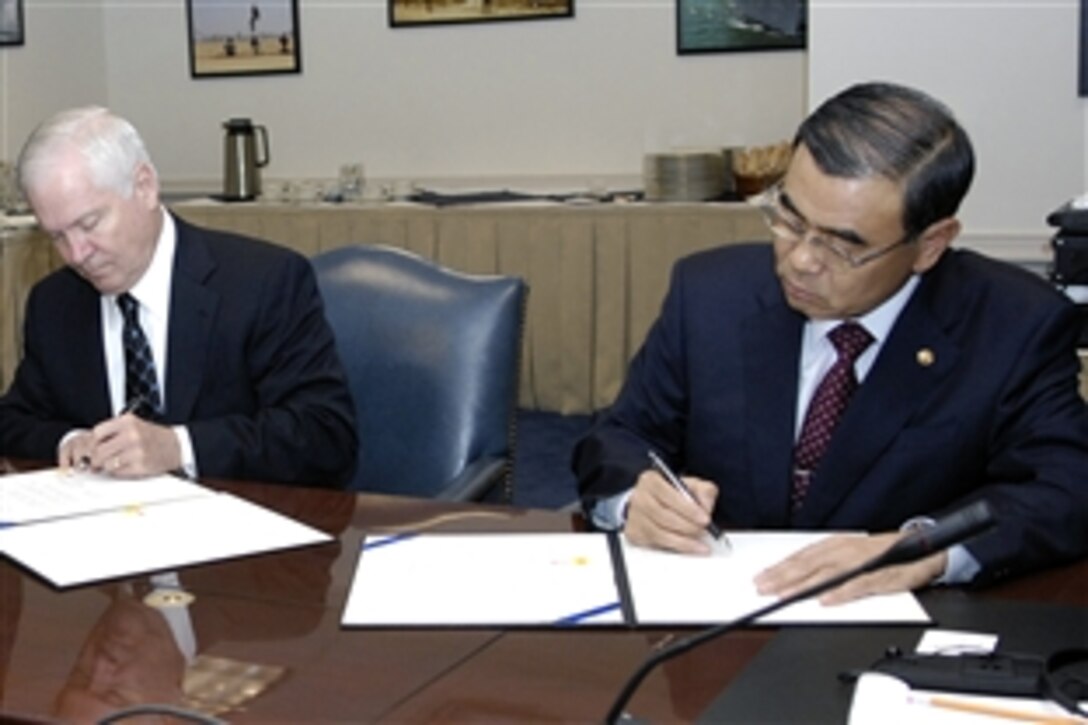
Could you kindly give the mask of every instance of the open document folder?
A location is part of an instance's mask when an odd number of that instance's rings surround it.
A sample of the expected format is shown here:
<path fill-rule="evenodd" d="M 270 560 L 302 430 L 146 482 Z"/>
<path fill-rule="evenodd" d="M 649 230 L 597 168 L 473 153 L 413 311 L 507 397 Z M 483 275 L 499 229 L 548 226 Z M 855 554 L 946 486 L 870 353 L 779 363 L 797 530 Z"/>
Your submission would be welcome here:
<path fill-rule="evenodd" d="M 342 618 L 343 626 L 529 626 L 710 624 L 731 621 L 774 600 L 756 594 L 752 579 L 757 571 L 827 534 L 781 533 L 731 534 L 732 550 L 703 558 L 633 547 L 618 535 L 598 533 L 518 533 L 450 534 L 369 535 L 364 542 Z M 839 606 L 825 607 L 815 603 L 802 603 L 783 610 L 767 621 L 778 623 L 885 622 L 906 623 L 929 622 L 929 617 L 911 593 L 866 598 Z"/>
<path fill-rule="evenodd" d="M 34 571 L 58 587 L 62 587 L 323 542 L 332 539 L 327 534 L 228 493 L 215 491 L 168 475 L 132 481 L 121 481 L 84 473 L 70 474 L 51 469 L 44 471 L 0 477 L 0 552 Z"/>

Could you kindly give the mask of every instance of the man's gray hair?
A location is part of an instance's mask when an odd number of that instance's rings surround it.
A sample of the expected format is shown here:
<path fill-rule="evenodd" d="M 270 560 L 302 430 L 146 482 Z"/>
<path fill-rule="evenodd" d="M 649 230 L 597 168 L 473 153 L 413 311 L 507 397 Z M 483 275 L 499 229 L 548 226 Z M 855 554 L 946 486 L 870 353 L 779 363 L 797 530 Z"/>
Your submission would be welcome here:
<path fill-rule="evenodd" d="M 17 164 L 19 186 L 25 195 L 41 180 L 60 152 L 73 149 L 82 155 L 95 185 L 103 189 L 112 189 L 126 198 L 132 194 L 136 170 L 144 163 L 154 172 L 154 167 L 143 141 L 134 127 L 126 120 L 99 106 L 87 106 L 63 111 L 46 120 L 33 131 L 20 153 Z"/>

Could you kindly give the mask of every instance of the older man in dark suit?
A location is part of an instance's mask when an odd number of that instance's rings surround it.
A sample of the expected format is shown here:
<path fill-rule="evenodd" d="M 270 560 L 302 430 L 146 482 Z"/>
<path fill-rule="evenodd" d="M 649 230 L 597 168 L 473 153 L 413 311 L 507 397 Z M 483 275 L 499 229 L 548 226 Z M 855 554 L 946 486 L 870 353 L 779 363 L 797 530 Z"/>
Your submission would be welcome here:
<path fill-rule="evenodd" d="M 85 466 L 117 476 L 134 477 L 178 470 L 194 475 L 340 486 L 352 473 L 357 455 L 352 402 L 309 261 L 294 252 L 263 242 L 190 226 L 167 212 L 160 203 L 157 173 L 135 128 L 106 109 L 91 107 L 63 112 L 42 124 L 29 138 L 19 158 L 19 182 L 38 220 L 68 265 L 35 285 L 27 302 L 24 354 L 9 392 L 0 401 L 0 455 L 57 460 L 61 466 Z"/>
<path fill-rule="evenodd" d="M 855 580 L 824 597 L 829 603 L 876 592 L 920 587 L 933 582 L 984 582 L 1081 556 L 1088 550 L 1088 411 L 1077 390 L 1077 321 L 1072 303 L 1034 275 L 975 253 L 948 249 L 961 228 L 955 214 L 973 176 L 974 158 L 968 136 L 944 107 L 919 91 L 888 84 L 863 84 L 848 89 L 819 107 L 800 127 L 787 173 L 760 201 L 774 238 L 773 245 L 743 245 L 704 252 L 677 263 L 663 310 L 634 361 L 615 405 L 576 449 L 574 461 L 585 506 L 601 527 L 622 528 L 633 542 L 695 554 L 709 550 L 702 534 L 711 517 L 720 525 L 741 528 L 865 530 L 873 535 L 831 537 L 760 574 L 756 583 L 765 594 L 787 594 L 862 562 L 888 547 L 907 528 L 929 525 L 943 514 L 980 498 L 989 502 L 998 522 L 993 531 L 912 564 L 887 569 Z M 648 465 L 647 450 L 654 450 L 683 474 L 695 501 L 683 496 Z"/>

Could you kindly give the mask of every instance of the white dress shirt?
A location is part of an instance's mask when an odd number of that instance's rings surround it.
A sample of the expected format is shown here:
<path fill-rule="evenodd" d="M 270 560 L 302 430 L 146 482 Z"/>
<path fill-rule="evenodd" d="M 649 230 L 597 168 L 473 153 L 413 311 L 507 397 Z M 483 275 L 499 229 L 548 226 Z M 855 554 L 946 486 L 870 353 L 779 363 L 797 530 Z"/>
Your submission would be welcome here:
<path fill-rule="evenodd" d="M 144 274 L 128 291 L 139 303 L 139 320 L 152 352 L 161 399 L 164 409 L 168 402 L 166 397 L 167 349 L 173 266 L 176 244 L 176 224 L 170 215 L 162 208 L 163 223 L 150 264 Z M 103 347 L 113 415 L 119 414 L 125 408 L 125 365 L 122 338 L 123 316 L 117 303 L 117 295 L 102 295 L 100 299 Z M 183 473 L 195 478 L 197 473 L 191 438 L 185 426 L 172 426 L 180 447 Z"/>

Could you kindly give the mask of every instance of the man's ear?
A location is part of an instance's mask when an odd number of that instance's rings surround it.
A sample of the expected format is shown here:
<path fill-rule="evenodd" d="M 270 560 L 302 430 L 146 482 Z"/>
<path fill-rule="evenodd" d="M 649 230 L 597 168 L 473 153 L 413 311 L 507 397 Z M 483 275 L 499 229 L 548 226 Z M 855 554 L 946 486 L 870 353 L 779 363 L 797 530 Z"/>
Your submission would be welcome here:
<path fill-rule="evenodd" d="M 133 193 L 149 208 L 157 208 L 159 204 L 159 192 L 157 175 L 153 167 L 146 163 L 140 163 L 134 172 Z"/>
<path fill-rule="evenodd" d="M 914 272 L 921 274 L 933 267 L 958 235 L 961 229 L 961 224 L 955 217 L 949 217 L 933 223 L 919 236 L 917 242 L 919 251 L 913 266 Z"/>

